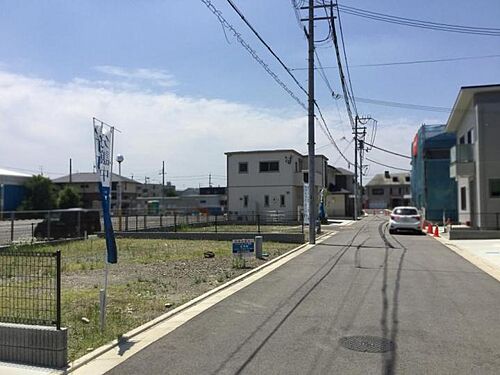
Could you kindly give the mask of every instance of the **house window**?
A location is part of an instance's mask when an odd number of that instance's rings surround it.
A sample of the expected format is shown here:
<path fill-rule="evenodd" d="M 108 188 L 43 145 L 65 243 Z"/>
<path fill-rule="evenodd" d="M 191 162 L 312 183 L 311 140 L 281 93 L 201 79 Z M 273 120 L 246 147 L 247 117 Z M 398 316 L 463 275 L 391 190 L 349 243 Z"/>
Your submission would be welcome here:
<path fill-rule="evenodd" d="M 200 200 L 200 204 L 206 204 L 206 200 Z"/>
<path fill-rule="evenodd" d="M 490 197 L 493 198 L 500 198 L 500 179 L 489 179 L 489 185 Z"/>
<path fill-rule="evenodd" d="M 279 161 L 264 161 L 259 163 L 259 171 L 262 172 L 279 172 Z"/>
<path fill-rule="evenodd" d="M 405 180 L 406 182 L 410 182 L 410 176 L 405 176 Z"/>
<path fill-rule="evenodd" d="M 269 197 L 270 196 L 266 195 L 264 197 L 264 205 L 265 207 L 269 207 Z"/>
<path fill-rule="evenodd" d="M 473 142 L 473 129 L 470 129 L 467 133 L 467 142 L 468 144 L 472 144 Z"/>
<path fill-rule="evenodd" d="M 248 195 L 245 195 L 243 198 L 243 205 L 244 207 L 248 207 Z"/>
<path fill-rule="evenodd" d="M 285 207 L 285 195 L 280 195 L 280 205 L 281 207 Z"/>
<path fill-rule="evenodd" d="M 459 139 L 459 143 L 461 144 L 465 144 L 465 136 L 461 136 Z"/>
<path fill-rule="evenodd" d="M 402 188 L 399 188 L 398 191 L 399 195 L 403 194 L 402 193 Z"/>
<path fill-rule="evenodd" d="M 461 187 L 460 192 L 461 210 L 464 211 L 467 209 L 466 194 L 466 187 Z"/>
<path fill-rule="evenodd" d="M 238 167 L 239 173 L 248 173 L 248 163 L 246 162 L 240 162 Z"/>
<path fill-rule="evenodd" d="M 384 195 L 384 189 L 382 188 L 372 188 L 372 194 L 375 195 Z"/>
<path fill-rule="evenodd" d="M 395 182 L 399 182 L 399 181 L 398 177 L 392 177 L 392 181 Z"/>

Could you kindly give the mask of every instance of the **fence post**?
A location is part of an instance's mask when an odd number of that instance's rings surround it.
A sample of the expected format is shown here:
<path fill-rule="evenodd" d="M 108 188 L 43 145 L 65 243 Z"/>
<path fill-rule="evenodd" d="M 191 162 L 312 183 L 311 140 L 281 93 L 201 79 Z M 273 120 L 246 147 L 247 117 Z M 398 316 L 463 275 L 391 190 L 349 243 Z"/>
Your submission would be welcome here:
<path fill-rule="evenodd" d="M 61 326 L 61 251 L 57 249 L 56 254 L 56 326 L 57 330 L 60 330 Z"/>
<path fill-rule="evenodd" d="M 144 215 L 144 230 L 148 229 L 147 228 L 147 215 Z"/>
<path fill-rule="evenodd" d="M 261 233 L 260 222 L 260 214 L 257 214 L 257 227 L 259 235 Z"/>
<path fill-rule="evenodd" d="M 300 214 L 301 222 L 301 231 L 303 235 L 304 233 L 304 214 L 302 213 Z"/>
<path fill-rule="evenodd" d="M 14 240 L 14 222 L 15 214 L 12 210 L 10 217 L 11 215 L 11 224 L 10 237 L 10 241 L 13 242 Z"/>
<path fill-rule="evenodd" d="M 135 217 L 136 221 L 135 219 L 135 229 L 137 233 L 138 230 L 138 216 L 136 213 Z"/>
<path fill-rule="evenodd" d="M 34 240 L 34 223 L 31 223 L 31 244 L 33 244 Z"/>
<path fill-rule="evenodd" d="M 81 211 L 78 211 L 77 218 L 77 238 L 81 238 Z"/>
<path fill-rule="evenodd" d="M 50 240 L 51 236 L 51 212 L 49 209 L 47 216 L 47 239 Z"/>
<path fill-rule="evenodd" d="M 160 214 L 160 228 L 162 228 L 163 227 L 162 222 L 162 214 Z"/>
<path fill-rule="evenodd" d="M 216 234 L 218 230 L 217 225 L 217 213 L 215 213 L 215 222 L 214 220 L 215 228 L 215 232 Z"/>
<path fill-rule="evenodd" d="M 174 213 L 174 232 L 177 232 L 177 214 L 175 210 Z"/>
<path fill-rule="evenodd" d="M 125 231 L 128 231 L 129 228 L 128 221 L 129 218 L 128 213 L 125 215 Z"/>

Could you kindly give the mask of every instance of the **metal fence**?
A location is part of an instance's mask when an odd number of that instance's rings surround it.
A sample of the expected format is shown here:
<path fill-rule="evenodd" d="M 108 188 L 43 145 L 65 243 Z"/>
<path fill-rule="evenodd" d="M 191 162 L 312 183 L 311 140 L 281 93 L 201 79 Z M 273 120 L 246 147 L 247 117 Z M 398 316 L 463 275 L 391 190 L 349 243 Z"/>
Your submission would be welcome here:
<path fill-rule="evenodd" d="M 2 250 L 0 254 L 0 322 L 53 326 L 60 330 L 61 322 L 61 252 L 38 252 L 15 250 Z"/>
<path fill-rule="evenodd" d="M 0 245 L 7 245 L 15 243 L 31 244 L 38 241 L 43 241 L 70 238 L 82 238 L 86 235 L 96 233 L 101 231 L 102 225 L 99 210 L 73 209 L 66 210 L 32 211 L 20 211 L 0 212 Z"/>
<path fill-rule="evenodd" d="M 301 213 L 294 211 L 252 211 L 222 214 L 213 214 L 170 210 L 170 211 L 153 215 L 146 212 L 131 214 L 125 211 L 120 217 L 116 211 L 112 218 L 114 231 L 209 231 L 270 232 L 283 232 L 285 228 L 287 232 L 305 232 Z M 32 244 L 42 241 L 48 241 L 84 238 L 88 235 L 101 232 L 104 227 L 100 210 L 71 209 L 67 210 L 0 212 L 0 245 L 23 244 Z"/>

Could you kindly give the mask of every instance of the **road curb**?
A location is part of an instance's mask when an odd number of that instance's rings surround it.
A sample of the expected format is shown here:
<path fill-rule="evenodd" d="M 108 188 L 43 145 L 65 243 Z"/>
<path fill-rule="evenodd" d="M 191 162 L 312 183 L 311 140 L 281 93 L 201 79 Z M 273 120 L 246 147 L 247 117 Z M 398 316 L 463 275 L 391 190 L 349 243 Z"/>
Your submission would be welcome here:
<path fill-rule="evenodd" d="M 56 370 L 53 374 L 67 374 L 72 372 L 87 364 L 117 346 L 123 341 L 127 341 L 144 332 L 182 312 L 192 307 L 217 293 L 226 289 L 240 282 L 279 261 L 308 246 L 315 247 L 309 243 L 305 243 L 263 264 L 258 267 L 243 274 L 205 293 L 182 305 L 173 310 L 166 313 L 124 334 L 120 340 L 116 339 L 111 342 L 100 347 L 74 361 L 65 369 Z M 334 235 L 339 232 L 334 231 L 317 236 L 317 240 L 322 240 Z"/>

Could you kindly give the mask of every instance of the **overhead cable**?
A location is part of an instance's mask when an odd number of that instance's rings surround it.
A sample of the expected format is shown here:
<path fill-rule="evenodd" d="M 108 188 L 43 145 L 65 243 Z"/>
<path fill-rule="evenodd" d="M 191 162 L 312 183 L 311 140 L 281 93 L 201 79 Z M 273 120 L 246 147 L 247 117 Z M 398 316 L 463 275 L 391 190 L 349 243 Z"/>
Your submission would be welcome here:
<path fill-rule="evenodd" d="M 409 172 L 411 172 L 411 170 L 409 169 L 402 168 L 389 165 L 382 163 L 379 162 L 371 159 L 367 157 L 365 159 L 373 163 L 386 167 L 393 169 Z"/>
<path fill-rule="evenodd" d="M 376 149 L 377 149 L 384 152 L 388 153 L 405 158 L 409 159 L 413 159 L 411 157 L 406 155 L 402 154 L 389 150 L 374 145 L 366 142 L 364 142 L 364 144 Z"/>
<path fill-rule="evenodd" d="M 264 69 L 275 81 L 284 90 L 305 110 L 307 110 L 307 107 L 297 96 L 271 69 L 259 56 L 253 48 L 244 40 L 239 32 L 225 19 L 220 11 L 214 6 L 210 0 L 199 0 L 205 4 L 210 11 L 216 16 L 223 27 L 224 28 L 229 30 L 237 40 L 247 51 Z"/>
<path fill-rule="evenodd" d="M 468 26 L 443 23 L 434 22 L 403 17 L 395 16 L 387 14 L 376 12 L 339 4 L 338 8 L 341 12 L 352 15 L 369 19 L 406 26 L 433 30 L 438 31 L 450 32 L 475 35 L 492 36 L 500 36 L 500 29 L 496 28 L 492 28 Z"/>

